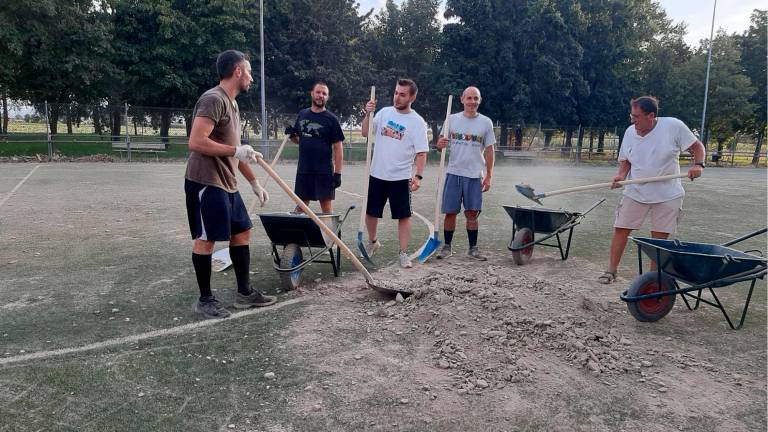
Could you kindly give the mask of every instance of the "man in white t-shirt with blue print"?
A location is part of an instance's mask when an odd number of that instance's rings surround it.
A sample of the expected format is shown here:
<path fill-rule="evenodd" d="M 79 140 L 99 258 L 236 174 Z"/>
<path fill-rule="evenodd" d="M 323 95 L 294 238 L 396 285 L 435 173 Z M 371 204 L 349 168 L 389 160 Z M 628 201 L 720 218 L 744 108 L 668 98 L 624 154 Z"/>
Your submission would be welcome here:
<path fill-rule="evenodd" d="M 417 96 L 418 88 L 413 80 L 401 79 L 397 82 L 393 99 L 393 106 L 381 109 L 374 117 L 373 129 L 375 136 L 373 156 L 370 171 L 365 223 L 370 240 L 366 246 L 366 253 L 371 257 L 381 245 L 377 238 L 378 219 L 382 218 L 385 204 L 389 201 L 392 219 L 398 219 L 399 262 L 402 268 L 411 268 L 412 264 L 407 252 L 411 231 L 411 193 L 419 189 L 426 162 L 426 156 L 429 149 L 426 122 L 411 107 Z M 362 134 L 367 138 L 369 117 L 367 114 L 362 125 Z M 376 101 L 369 101 L 366 105 L 366 111 L 370 113 L 375 112 Z"/>
<path fill-rule="evenodd" d="M 482 208 L 482 193 L 490 190 L 494 163 L 494 150 L 495 138 L 492 121 L 477 111 L 482 99 L 479 89 L 475 87 L 467 87 L 462 94 L 461 101 L 464 107 L 463 112 L 451 115 L 448 124 L 448 138 L 444 134 L 438 139 L 437 148 L 442 151 L 449 146 L 450 153 L 442 198 L 442 211 L 445 215 L 444 226 L 444 245 L 437 255 L 437 259 L 445 259 L 453 254 L 451 245 L 456 225 L 457 216 L 463 203 L 469 244 L 468 256 L 484 262 L 487 258 L 481 254 L 477 246 L 479 225 L 478 218 Z M 486 171 L 485 177 L 482 173 L 484 167 Z"/>
<path fill-rule="evenodd" d="M 671 117 L 657 117 L 658 101 L 652 96 L 643 96 L 631 101 L 631 117 L 633 124 L 625 132 L 618 158 L 619 166 L 617 175 L 613 177 L 613 188 L 622 187 L 615 183 L 626 179 L 638 179 L 680 173 L 679 156 L 682 151 L 687 151 L 693 155 L 693 163 L 688 170 L 688 177 L 692 180 L 702 175 L 706 151 L 703 145 L 682 121 Z M 651 234 L 653 238 L 666 239 L 672 233 L 676 232 L 685 193 L 679 178 L 667 181 L 627 185 L 617 209 L 608 268 L 597 280 L 607 285 L 615 280 L 619 263 L 627 243 L 629 234 L 640 227 L 649 212 L 651 217 Z M 652 261 L 651 270 L 656 269 Z"/>

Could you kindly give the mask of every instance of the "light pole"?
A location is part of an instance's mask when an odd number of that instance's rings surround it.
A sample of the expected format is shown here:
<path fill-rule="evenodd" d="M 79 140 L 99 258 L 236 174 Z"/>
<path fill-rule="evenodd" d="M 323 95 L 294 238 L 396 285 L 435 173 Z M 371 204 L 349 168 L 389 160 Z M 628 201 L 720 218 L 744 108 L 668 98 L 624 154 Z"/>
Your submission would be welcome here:
<path fill-rule="evenodd" d="M 260 100 L 261 109 L 262 139 L 265 145 L 268 138 L 267 131 L 267 118 L 265 104 L 265 70 L 264 47 L 264 26 L 263 21 L 264 13 L 263 0 L 260 0 L 260 69 L 261 79 L 260 90 L 261 102 Z"/>
<path fill-rule="evenodd" d="M 705 131 L 705 121 L 707 104 L 708 94 L 708 89 L 710 70 L 711 60 L 712 54 L 713 36 L 715 17 L 716 5 L 717 1 L 714 0 L 713 13 L 710 37 L 709 42 L 709 49 L 706 72 L 704 98 L 702 116 L 700 134 L 700 138 L 704 141 Z"/>

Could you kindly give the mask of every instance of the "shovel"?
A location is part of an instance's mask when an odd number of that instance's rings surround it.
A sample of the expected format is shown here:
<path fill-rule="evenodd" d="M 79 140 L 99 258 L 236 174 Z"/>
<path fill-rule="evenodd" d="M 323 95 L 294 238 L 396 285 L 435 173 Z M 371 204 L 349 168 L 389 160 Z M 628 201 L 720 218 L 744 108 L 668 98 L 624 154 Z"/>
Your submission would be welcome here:
<path fill-rule="evenodd" d="M 540 199 L 557 195 L 574 192 L 604 188 L 610 187 L 613 183 L 612 182 L 601 183 L 551 191 L 552 192 L 535 193 L 533 187 L 527 184 L 521 184 L 514 186 L 519 193 L 541 205 Z M 664 181 L 674 179 L 688 177 L 687 173 L 676 174 L 654 177 L 636 179 L 620 181 L 616 183 L 622 186 L 627 185 Z"/>
<path fill-rule="evenodd" d="M 229 252 L 229 247 L 225 247 L 213 253 L 212 258 L 212 270 L 215 272 L 221 272 L 232 266 L 232 261 Z M 280 156 L 289 136 L 286 135 L 276 153 L 271 163 L 273 167 Z M 256 197 L 248 210 L 249 215 L 253 213 L 259 200 Z M 266 177 L 263 187 L 265 187 L 270 177 Z"/>
<path fill-rule="evenodd" d="M 434 229 L 433 236 L 428 239 L 421 249 L 421 252 L 418 257 L 419 262 L 423 263 L 437 251 L 441 243 L 439 239 L 440 221 L 440 210 L 442 195 L 442 189 L 444 181 L 444 169 L 445 155 L 447 152 L 447 147 L 441 151 L 440 160 L 440 169 L 437 181 L 438 182 L 436 191 L 435 212 Z M 449 118 L 451 112 L 452 102 L 452 95 L 449 95 L 448 100 L 445 119 L 442 132 L 444 137 L 448 138 Z"/>
<path fill-rule="evenodd" d="M 262 158 L 258 158 L 254 161 L 259 164 L 266 172 L 293 200 L 302 211 L 314 221 L 324 234 L 334 242 L 351 262 L 358 271 L 364 276 L 369 287 L 377 291 L 387 294 L 393 295 L 399 293 L 407 295 L 412 293 L 412 290 L 404 289 L 382 281 L 375 281 L 371 275 L 359 260 L 353 253 L 323 221 L 304 203 L 266 162 Z"/>
<path fill-rule="evenodd" d="M 364 195 L 361 200 L 361 212 L 360 223 L 357 238 L 357 246 L 361 254 L 361 256 L 369 262 L 372 262 L 366 250 L 363 241 L 363 233 L 365 229 L 366 210 L 367 202 L 367 196 L 369 183 L 371 156 L 372 147 L 374 142 L 374 123 L 373 121 L 374 115 L 373 111 L 369 115 L 369 121 L 367 139 L 366 164 L 366 169 L 363 184 Z M 371 101 L 375 100 L 375 87 L 372 85 L 370 93 L 370 99 Z"/>

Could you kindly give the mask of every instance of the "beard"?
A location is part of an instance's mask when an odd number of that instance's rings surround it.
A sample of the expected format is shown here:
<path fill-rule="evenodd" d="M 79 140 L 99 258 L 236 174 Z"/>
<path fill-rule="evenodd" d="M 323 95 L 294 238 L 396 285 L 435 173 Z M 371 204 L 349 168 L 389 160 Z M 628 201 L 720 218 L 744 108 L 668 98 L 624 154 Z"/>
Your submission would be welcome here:
<path fill-rule="evenodd" d="M 313 99 L 312 102 L 313 106 L 317 107 L 318 108 L 324 108 L 327 102 L 321 99 Z"/>

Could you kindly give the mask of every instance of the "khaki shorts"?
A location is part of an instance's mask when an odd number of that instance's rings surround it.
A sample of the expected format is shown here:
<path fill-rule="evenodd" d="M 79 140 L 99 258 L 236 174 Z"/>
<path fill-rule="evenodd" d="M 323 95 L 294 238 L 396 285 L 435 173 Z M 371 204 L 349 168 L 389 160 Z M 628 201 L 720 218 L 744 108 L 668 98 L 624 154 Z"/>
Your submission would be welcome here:
<path fill-rule="evenodd" d="M 614 228 L 639 229 L 642 225 L 649 211 L 651 215 L 651 231 L 671 234 L 675 233 L 682 214 L 683 197 L 660 203 L 648 204 L 638 202 L 626 196 L 622 196 L 621 200 L 618 205 L 615 212 Z"/>

